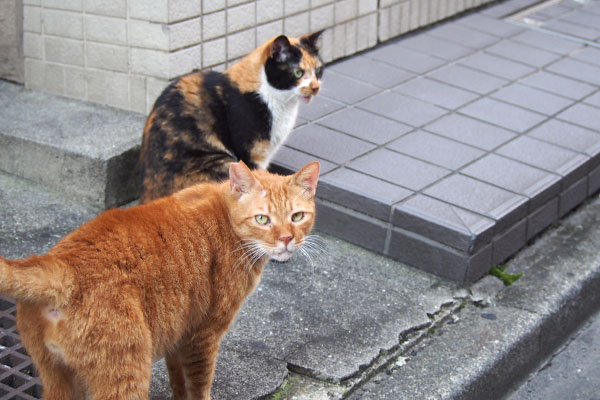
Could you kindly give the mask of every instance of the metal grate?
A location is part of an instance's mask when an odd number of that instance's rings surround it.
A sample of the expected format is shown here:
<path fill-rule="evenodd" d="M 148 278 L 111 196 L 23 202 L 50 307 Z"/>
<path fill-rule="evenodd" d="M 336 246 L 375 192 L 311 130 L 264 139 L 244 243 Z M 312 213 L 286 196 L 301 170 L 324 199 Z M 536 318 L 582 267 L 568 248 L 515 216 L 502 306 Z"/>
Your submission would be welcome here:
<path fill-rule="evenodd" d="M 33 400 L 42 398 L 42 387 L 35 371 L 32 360 L 30 359 L 20 341 L 16 328 L 16 305 L 13 301 L 0 297 L 0 400 Z"/>

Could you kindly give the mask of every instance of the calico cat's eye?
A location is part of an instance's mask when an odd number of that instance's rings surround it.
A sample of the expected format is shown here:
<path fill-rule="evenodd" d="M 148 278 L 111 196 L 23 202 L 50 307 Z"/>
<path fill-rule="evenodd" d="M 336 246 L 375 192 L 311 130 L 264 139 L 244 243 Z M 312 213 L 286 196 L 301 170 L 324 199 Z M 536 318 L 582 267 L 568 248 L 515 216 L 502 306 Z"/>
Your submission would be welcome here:
<path fill-rule="evenodd" d="M 294 75 L 296 79 L 300 79 L 304 74 L 304 71 L 301 69 L 295 69 L 293 72 Z"/>
<path fill-rule="evenodd" d="M 266 225 L 270 220 L 268 216 L 264 215 L 256 215 L 255 218 L 256 222 L 261 225 Z"/>
<path fill-rule="evenodd" d="M 292 218 L 291 218 L 293 222 L 297 222 L 301 221 L 304 217 L 304 212 L 297 212 L 292 215 Z"/>

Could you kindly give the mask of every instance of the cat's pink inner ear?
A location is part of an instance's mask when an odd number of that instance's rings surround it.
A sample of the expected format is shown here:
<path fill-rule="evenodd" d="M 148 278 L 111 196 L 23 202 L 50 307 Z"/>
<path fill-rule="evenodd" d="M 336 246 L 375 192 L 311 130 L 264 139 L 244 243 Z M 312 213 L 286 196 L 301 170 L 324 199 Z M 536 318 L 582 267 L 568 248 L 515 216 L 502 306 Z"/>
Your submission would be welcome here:
<path fill-rule="evenodd" d="M 316 191 L 319 176 L 320 166 L 319 162 L 315 161 L 308 164 L 297 172 L 294 177 L 294 182 L 303 188 L 312 195 L 314 195 Z"/>
<path fill-rule="evenodd" d="M 258 183 L 249 168 L 241 160 L 240 162 L 231 164 L 229 170 L 230 187 L 231 191 L 238 199 L 241 195 L 249 193 L 253 188 Z"/>

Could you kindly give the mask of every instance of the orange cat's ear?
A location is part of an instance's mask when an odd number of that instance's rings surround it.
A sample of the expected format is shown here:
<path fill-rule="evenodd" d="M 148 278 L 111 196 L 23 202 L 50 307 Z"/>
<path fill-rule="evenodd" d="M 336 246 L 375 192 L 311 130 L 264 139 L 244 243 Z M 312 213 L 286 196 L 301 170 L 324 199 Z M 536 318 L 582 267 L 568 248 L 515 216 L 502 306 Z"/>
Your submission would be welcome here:
<path fill-rule="evenodd" d="M 253 190 L 261 186 L 254 176 L 249 168 L 245 164 L 242 160 L 238 162 L 230 164 L 229 171 L 230 189 L 235 198 L 238 199 L 243 195 L 249 193 Z"/>
<path fill-rule="evenodd" d="M 308 195 L 308 197 L 314 197 L 316 190 L 319 176 L 320 166 L 319 162 L 313 161 L 304 167 L 294 174 L 292 181 L 295 184 L 303 188 Z"/>

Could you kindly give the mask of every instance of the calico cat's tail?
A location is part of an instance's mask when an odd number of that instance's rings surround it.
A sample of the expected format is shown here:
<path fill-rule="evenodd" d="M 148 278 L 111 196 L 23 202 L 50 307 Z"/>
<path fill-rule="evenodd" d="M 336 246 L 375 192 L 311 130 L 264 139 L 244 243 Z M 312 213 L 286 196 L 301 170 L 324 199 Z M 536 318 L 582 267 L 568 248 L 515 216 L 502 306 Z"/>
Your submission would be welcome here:
<path fill-rule="evenodd" d="M 40 257 L 34 256 L 20 260 L 8 260 L 0 257 L 0 295 L 19 300 L 61 306 L 69 302 L 73 287 L 73 277 L 71 271 L 64 267 L 60 261 L 54 260 L 50 255 Z"/>

